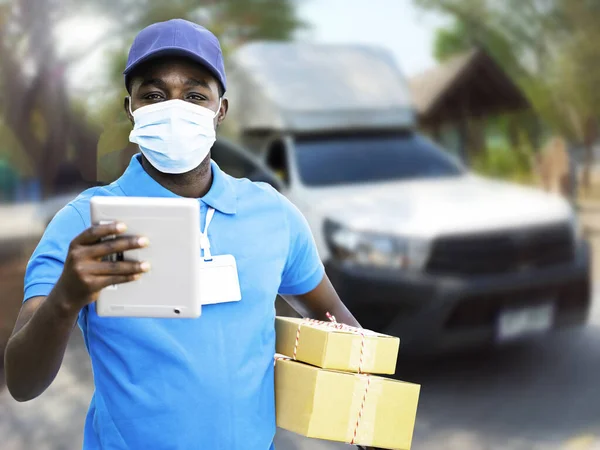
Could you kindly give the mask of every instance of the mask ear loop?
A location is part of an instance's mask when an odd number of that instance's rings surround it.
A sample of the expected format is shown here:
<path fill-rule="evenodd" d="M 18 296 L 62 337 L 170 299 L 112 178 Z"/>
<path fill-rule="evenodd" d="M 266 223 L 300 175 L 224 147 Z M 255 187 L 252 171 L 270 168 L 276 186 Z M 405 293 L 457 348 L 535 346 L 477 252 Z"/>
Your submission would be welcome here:
<path fill-rule="evenodd" d="M 222 105 L 222 101 L 223 97 L 222 96 L 219 100 L 219 105 L 217 110 L 214 116 L 212 117 L 215 118 L 216 118 L 220 112 L 221 107 Z"/>
<path fill-rule="evenodd" d="M 130 95 L 129 97 L 128 108 L 131 115 L 132 116 L 133 116 L 132 105 L 131 107 L 132 103 L 132 99 Z"/>

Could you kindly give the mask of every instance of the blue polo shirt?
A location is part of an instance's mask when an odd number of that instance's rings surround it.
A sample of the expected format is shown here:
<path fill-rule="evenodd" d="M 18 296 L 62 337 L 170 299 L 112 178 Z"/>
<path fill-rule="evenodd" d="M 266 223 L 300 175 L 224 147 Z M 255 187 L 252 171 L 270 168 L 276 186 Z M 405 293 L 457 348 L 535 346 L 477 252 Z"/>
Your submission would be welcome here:
<path fill-rule="evenodd" d="M 324 272 L 309 227 L 300 212 L 285 198 L 268 185 L 229 177 L 212 161 L 213 182 L 210 191 L 200 200 L 202 224 L 209 205 L 217 211 L 208 231 L 213 254 L 232 254 L 236 257 L 243 300 L 237 302 L 203 306 L 201 318 L 190 319 L 99 318 L 94 303 L 82 310 L 78 319 L 92 363 L 95 387 L 85 425 L 83 449 L 224 450 L 270 450 L 275 432 L 275 415 L 273 358 L 275 349 L 274 302 L 277 294 L 304 294 L 315 288 L 322 279 Z M 121 178 L 108 186 L 87 190 L 59 212 L 49 225 L 28 265 L 25 280 L 25 299 L 49 294 L 61 273 L 70 241 L 90 225 L 89 201 L 92 196 L 123 196 L 176 197 L 154 180 L 142 169 L 140 157 L 136 155 Z"/>

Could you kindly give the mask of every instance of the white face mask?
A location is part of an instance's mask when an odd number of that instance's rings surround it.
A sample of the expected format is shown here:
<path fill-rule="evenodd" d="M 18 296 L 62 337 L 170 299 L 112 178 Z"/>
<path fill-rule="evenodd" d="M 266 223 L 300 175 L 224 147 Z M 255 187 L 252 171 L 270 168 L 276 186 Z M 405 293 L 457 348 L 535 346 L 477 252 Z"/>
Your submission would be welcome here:
<path fill-rule="evenodd" d="M 138 145 L 142 153 L 155 168 L 161 172 L 172 174 L 179 174 L 188 172 L 199 166 L 202 161 L 206 158 L 216 139 L 214 119 L 220 111 L 221 99 L 216 113 L 210 109 L 178 99 L 161 102 L 139 108 L 131 112 L 131 97 L 129 103 L 129 108 L 134 120 L 134 127 L 129 136 L 130 141 Z"/>

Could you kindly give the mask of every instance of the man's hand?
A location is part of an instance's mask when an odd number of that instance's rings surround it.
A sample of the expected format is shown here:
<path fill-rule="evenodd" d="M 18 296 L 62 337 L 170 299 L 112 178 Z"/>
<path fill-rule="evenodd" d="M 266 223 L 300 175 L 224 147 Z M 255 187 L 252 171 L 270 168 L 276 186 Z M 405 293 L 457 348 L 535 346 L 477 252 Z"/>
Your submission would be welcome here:
<path fill-rule="evenodd" d="M 70 335 L 82 308 L 96 300 L 100 291 L 107 286 L 136 280 L 144 272 L 149 271 L 149 265 L 142 262 L 124 261 L 113 262 L 101 260 L 106 256 L 148 246 L 147 238 L 122 236 L 126 229 L 125 225 L 115 223 L 104 225 L 94 226 L 84 231 L 71 242 L 61 276 L 49 295 L 30 298 L 23 304 L 12 335 L 6 348 L 5 357 L 5 369 L 7 385 L 13 397 L 19 401 L 27 401 L 38 396 L 51 384 L 59 370 Z"/>
<path fill-rule="evenodd" d="M 126 226 L 120 222 L 94 226 L 85 230 L 71 242 L 62 274 L 55 287 L 61 293 L 52 298 L 61 299 L 60 309 L 68 313 L 77 313 L 85 306 L 96 301 L 101 290 L 107 286 L 129 282 L 139 279 L 141 274 L 150 270 L 150 265 L 144 262 L 124 261 L 111 262 L 102 260 L 105 256 L 130 250 L 146 247 L 149 243 L 147 238 L 135 236 L 120 237 L 126 230 Z M 113 239 L 102 240 L 111 236 L 117 236 Z"/>

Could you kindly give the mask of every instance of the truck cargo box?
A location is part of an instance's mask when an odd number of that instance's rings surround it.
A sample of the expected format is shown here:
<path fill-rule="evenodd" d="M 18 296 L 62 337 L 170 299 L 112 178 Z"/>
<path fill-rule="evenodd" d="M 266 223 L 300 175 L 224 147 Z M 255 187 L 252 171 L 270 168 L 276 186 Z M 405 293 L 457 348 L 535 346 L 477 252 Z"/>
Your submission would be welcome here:
<path fill-rule="evenodd" d="M 355 45 L 332 45 L 276 42 L 256 42 L 241 47 L 229 58 L 228 75 L 228 96 L 231 100 L 230 113 L 237 129 L 244 132 L 275 130 L 299 133 L 351 128 L 382 129 L 410 128 L 415 126 L 415 117 L 407 83 L 390 53 L 378 47 Z"/>

